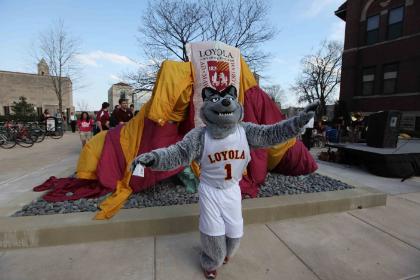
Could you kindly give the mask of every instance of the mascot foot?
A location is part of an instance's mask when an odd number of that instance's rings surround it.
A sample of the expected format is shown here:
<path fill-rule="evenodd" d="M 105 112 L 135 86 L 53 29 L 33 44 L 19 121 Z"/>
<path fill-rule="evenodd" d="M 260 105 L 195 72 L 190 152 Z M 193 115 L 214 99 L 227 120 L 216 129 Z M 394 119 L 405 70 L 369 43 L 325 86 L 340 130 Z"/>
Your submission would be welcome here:
<path fill-rule="evenodd" d="M 229 262 L 229 258 L 230 257 L 226 256 L 223 262 L 223 264 L 227 264 Z"/>

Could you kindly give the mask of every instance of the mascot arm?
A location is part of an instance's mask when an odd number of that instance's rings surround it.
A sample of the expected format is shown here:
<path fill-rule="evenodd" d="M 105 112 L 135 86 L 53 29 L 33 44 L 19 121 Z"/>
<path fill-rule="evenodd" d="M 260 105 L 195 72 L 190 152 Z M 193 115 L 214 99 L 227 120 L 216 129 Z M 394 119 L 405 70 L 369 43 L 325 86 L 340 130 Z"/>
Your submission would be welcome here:
<path fill-rule="evenodd" d="M 154 170 L 158 170 L 163 171 L 175 169 L 181 166 L 188 166 L 194 160 L 201 157 L 204 137 L 203 128 L 195 128 L 186 134 L 182 140 L 168 147 L 154 150 L 148 153 L 142 154 L 135 158 L 130 169 L 134 170 L 135 166 L 140 163 L 147 167 L 150 167 Z"/>
<path fill-rule="evenodd" d="M 303 112 L 296 116 L 272 125 L 259 125 L 252 123 L 243 122 L 242 124 L 246 132 L 247 139 L 250 146 L 257 148 L 269 147 L 284 142 L 289 139 L 297 136 L 301 131 L 304 126 L 308 123 L 310 119 L 314 117 L 314 111 L 317 107 L 319 103 L 313 103 L 306 107 Z"/>

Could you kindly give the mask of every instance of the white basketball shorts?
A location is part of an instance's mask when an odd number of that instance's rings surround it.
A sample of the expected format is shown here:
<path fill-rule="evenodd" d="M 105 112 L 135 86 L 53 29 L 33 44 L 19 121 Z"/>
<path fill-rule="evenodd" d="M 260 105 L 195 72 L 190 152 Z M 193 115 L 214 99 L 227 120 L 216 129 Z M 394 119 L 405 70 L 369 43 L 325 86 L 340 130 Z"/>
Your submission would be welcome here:
<path fill-rule="evenodd" d="M 203 233 L 210 236 L 218 236 L 225 235 L 231 238 L 240 238 L 243 234 L 243 223 L 241 201 L 241 193 L 239 185 L 236 185 L 226 189 L 218 189 L 201 183 L 198 190 L 199 196 L 199 205 L 200 209 L 199 226 L 199 230 Z"/>

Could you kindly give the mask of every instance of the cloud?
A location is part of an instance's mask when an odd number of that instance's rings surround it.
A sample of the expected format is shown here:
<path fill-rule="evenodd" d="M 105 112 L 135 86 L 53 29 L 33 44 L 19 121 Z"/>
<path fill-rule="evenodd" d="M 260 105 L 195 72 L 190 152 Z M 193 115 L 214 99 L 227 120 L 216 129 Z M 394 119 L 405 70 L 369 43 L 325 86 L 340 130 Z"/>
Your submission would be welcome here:
<path fill-rule="evenodd" d="M 108 77 L 113 81 L 118 82 L 119 82 L 123 81 L 123 79 L 116 75 L 112 74 Z"/>
<path fill-rule="evenodd" d="M 99 50 L 97 50 L 92 52 L 84 54 L 79 54 L 75 57 L 80 63 L 85 65 L 97 67 L 99 66 L 98 62 L 100 61 L 104 61 L 113 63 L 117 64 L 130 65 L 137 66 L 137 63 L 131 59 L 126 56 L 113 53 L 106 52 Z"/>
<path fill-rule="evenodd" d="M 286 61 L 282 58 L 278 56 L 274 56 L 271 60 L 271 63 L 280 64 L 286 64 Z"/>
<path fill-rule="evenodd" d="M 301 8 L 303 11 L 302 16 L 306 18 L 312 18 L 317 16 L 326 9 L 330 10 L 331 8 L 334 9 L 338 8 L 344 1 L 342 0 L 306 0 L 302 2 Z"/>
<path fill-rule="evenodd" d="M 329 38 L 331 40 L 336 40 L 342 42 L 344 42 L 345 26 L 345 22 L 340 20 L 336 22 L 331 26 Z"/>

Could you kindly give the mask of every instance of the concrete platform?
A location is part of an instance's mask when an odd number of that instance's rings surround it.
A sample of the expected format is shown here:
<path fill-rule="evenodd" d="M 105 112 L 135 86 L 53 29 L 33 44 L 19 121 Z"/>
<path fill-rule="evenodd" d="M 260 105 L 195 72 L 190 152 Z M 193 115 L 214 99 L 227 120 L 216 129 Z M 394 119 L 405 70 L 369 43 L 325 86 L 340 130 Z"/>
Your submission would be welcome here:
<path fill-rule="evenodd" d="M 420 192 L 420 177 L 413 177 L 401 182 L 401 179 L 395 178 L 387 178 L 374 175 L 358 167 L 317 160 L 319 168 L 316 173 L 340 180 L 351 185 L 360 186 L 366 186 L 391 195 L 409 193 Z M 312 151 L 314 157 L 318 150 Z"/>
<path fill-rule="evenodd" d="M 139 237 L 187 232 L 197 230 L 199 207 L 197 204 L 137 209 L 128 209 L 122 210 L 109 221 L 100 221 L 92 220 L 94 213 L 90 212 L 69 214 L 19 217 L 0 217 L 0 248 L 20 248 L 61 245 L 66 244 Z M 243 205 L 244 220 L 246 224 L 271 222 L 283 219 L 301 217 L 326 213 L 344 211 L 386 205 L 386 194 L 372 189 L 359 187 L 359 188 L 337 191 L 244 200 Z"/>

